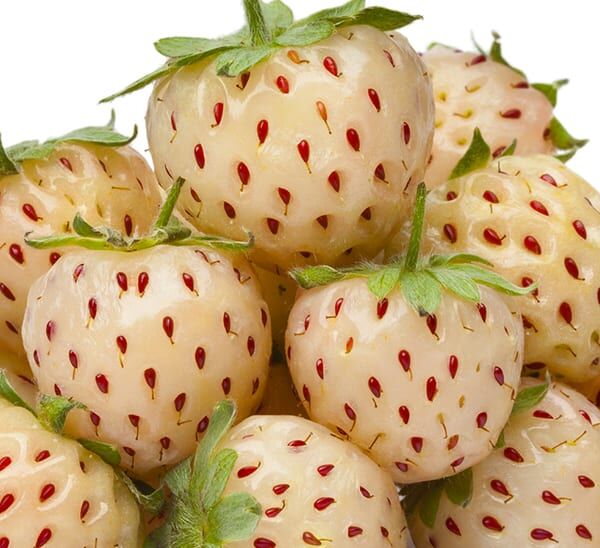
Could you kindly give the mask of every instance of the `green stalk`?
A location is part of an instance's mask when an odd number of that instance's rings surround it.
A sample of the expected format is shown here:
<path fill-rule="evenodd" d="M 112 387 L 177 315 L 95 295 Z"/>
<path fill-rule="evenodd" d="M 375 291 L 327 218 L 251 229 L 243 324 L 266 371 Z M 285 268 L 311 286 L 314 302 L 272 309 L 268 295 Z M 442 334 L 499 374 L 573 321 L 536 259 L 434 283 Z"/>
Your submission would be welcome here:
<path fill-rule="evenodd" d="M 186 181 L 180 176 L 175 182 L 170 189 L 166 199 L 159 213 L 159 215 L 155 223 L 155 228 L 165 228 L 167 225 L 172 215 L 173 211 L 178 199 L 183 185 Z"/>
<path fill-rule="evenodd" d="M 248 27 L 250 31 L 251 43 L 254 46 L 261 46 L 270 43 L 271 39 L 264 17 L 259 0 L 245 0 L 243 1 Z"/>
<path fill-rule="evenodd" d="M 412 224 L 412 230 L 405 262 L 404 269 L 407 272 L 414 272 L 417 266 L 419 255 L 424 221 L 427 192 L 425 183 L 420 183 L 417 190 L 414 207 L 414 212 Z"/>

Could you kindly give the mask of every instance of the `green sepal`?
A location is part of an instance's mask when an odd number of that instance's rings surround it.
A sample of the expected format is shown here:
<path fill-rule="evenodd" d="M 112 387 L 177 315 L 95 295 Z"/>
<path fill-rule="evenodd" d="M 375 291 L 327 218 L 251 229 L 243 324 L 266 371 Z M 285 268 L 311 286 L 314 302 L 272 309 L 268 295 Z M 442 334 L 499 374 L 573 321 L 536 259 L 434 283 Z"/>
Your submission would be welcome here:
<path fill-rule="evenodd" d="M 138 503 L 144 511 L 156 516 L 164 508 L 166 500 L 163 488 L 154 489 L 140 481 L 132 479 L 120 469 L 116 469 L 115 472 L 117 476 L 126 486 L 130 491 Z"/>
<path fill-rule="evenodd" d="M 436 482 L 430 485 L 420 501 L 418 508 L 419 516 L 422 522 L 429 528 L 434 528 L 439 508 L 441 498 L 444 488 L 443 480 L 439 482 Z"/>
<path fill-rule="evenodd" d="M 556 107 L 558 98 L 558 92 L 561 88 L 569 83 L 569 79 L 561 79 L 548 84 L 546 83 L 535 83 L 531 84 L 531 87 L 539 91 L 546 97 L 553 107 Z"/>
<path fill-rule="evenodd" d="M 305 289 L 309 289 L 329 284 L 343 279 L 346 277 L 343 271 L 327 265 L 320 266 L 311 266 L 304 268 L 296 268 L 291 270 L 289 274 L 299 286 Z"/>
<path fill-rule="evenodd" d="M 530 409 L 538 405 L 545 397 L 550 387 L 552 380 L 547 372 L 544 382 L 540 384 L 522 389 L 518 392 L 510 415 L 513 416 L 517 414 Z"/>
<path fill-rule="evenodd" d="M 6 373 L 8 372 L 4 369 L 0 369 L 0 396 L 12 404 L 16 406 L 21 407 L 27 410 L 35 415 L 36 414 L 35 410 L 30 407 L 19 395 L 14 388 L 8 379 Z"/>
<path fill-rule="evenodd" d="M 169 59 L 165 64 L 154 71 L 140 78 L 120 91 L 102 99 L 101 103 L 112 101 L 116 98 L 138 90 L 161 78 L 165 77 L 188 65 L 197 63 L 211 57 L 218 57 L 217 64 L 218 74 L 230 77 L 234 77 L 252 68 L 281 47 L 306 46 L 319 42 L 331 36 L 335 29 L 352 25 L 368 25 L 385 32 L 405 26 L 422 17 L 379 7 L 365 8 L 365 0 L 352 0 L 338 7 L 322 10 L 302 20 L 295 23 L 291 10 L 281 0 L 274 0 L 268 3 L 258 0 L 244 0 L 247 24 L 241 31 L 215 40 L 187 37 L 170 37 L 155 41 L 155 48 Z"/>
<path fill-rule="evenodd" d="M 18 169 L 15 163 L 11 160 L 3 146 L 1 137 L 0 133 L 0 177 L 16 174 L 18 173 Z"/>
<path fill-rule="evenodd" d="M 577 152 L 580 149 L 588 143 L 588 139 L 578 139 L 572 136 L 560 121 L 555 116 L 550 123 L 549 132 L 549 137 L 559 152 L 556 154 L 556 158 L 563 162 L 566 162 L 572 158 Z"/>
<path fill-rule="evenodd" d="M 400 280 L 402 293 L 407 303 L 422 316 L 432 314 L 436 311 L 440 304 L 442 296 L 442 285 L 433 277 L 429 273 L 421 271 L 403 273 Z"/>
<path fill-rule="evenodd" d="M 449 176 L 449 180 L 455 179 L 477 170 L 487 167 L 492 157 L 490 148 L 483 138 L 479 128 L 475 128 L 471 143 L 464 156 L 458 162 Z"/>
<path fill-rule="evenodd" d="M 75 409 L 86 409 L 85 405 L 72 399 L 62 396 L 58 396 L 42 394 L 38 399 L 37 410 L 37 417 L 39 422 L 45 429 L 58 434 L 62 434 L 64 430 L 64 426 L 69 412 Z"/>
<path fill-rule="evenodd" d="M 212 543 L 216 546 L 221 546 L 225 543 L 243 541 L 249 538 L 255 530 L 262 516 L 262 508 L 255 498 L 247 493 L 234 493 L 222 499 L 212 507 L 208 515 L 208 533 L 205 538 L 205 542 Z"/>
<path fill-rule="evenodd" d="M 493 33 L 492 31 L 493 41 L 489 51 L 488 55 L 490 59 L 498 63 L 505 65 L 525 78 L 527 77 L 524 72 L 510 64 L 504 57 L 502 52 L 502 48 L 500 40 L 501 39 L 500 34 L 494 31 Z"/>
<path fill-rule="evenodd" d="M 380 299 L 382 299 L 395 289 L 400 279 L 401 273 L 401 269 L 399 268 L 385 268 L 378 271 L 368 278 L 367 284 L 369 289 L 374 295 Z"/>
<path fill-rule="evenodd" d="M 495 444 L 494 445 L 494 449 L 499 449 L 504 448 L 506 444 L 505 439 L 505 435 L 504 430 L 502 430 L 499 435 Z"/>
<path fill-rule="evenodd" d="M 473 473 L 471 467 L 453 476 L 448 477 L 443 480 L 444 490 L 449 500 L 454 504 L 464 508 L 471 502 L 473 491 Z"/>
<path fill-rule="evenodd" d="M 113 445 L 106 443 L 82 438 L 77 440 L 83 447 L 99 456 L 103 461 L 112 466 L 118 466 L 121 461 L 121 457 L 117 448 Z"/>
<path fill-rule="evenodd" d="M 515 138 L 510 145 L 499 155 L 500 158 L 505 157 L 513 156 L 516 150 L 518 142 Z"/>

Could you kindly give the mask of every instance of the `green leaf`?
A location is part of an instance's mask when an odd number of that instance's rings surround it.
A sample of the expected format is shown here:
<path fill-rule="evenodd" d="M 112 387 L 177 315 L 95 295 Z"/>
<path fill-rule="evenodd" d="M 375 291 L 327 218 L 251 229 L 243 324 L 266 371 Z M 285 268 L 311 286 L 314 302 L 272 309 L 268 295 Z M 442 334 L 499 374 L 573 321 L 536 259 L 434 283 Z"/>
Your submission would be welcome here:
<path fill-rule="evenodd" d="M 504 448 L 506 444 L 505 439 L 505 435 L 504 430 L 502 430 L 494 446 L 495 449 L 499 449 Z"/>
<path fill-rule="evenodd" d="M 531 84 L 531 87 L 541 92 L 546 97 L 553 107 L 557 106 L 558 92 L 563 86 L 569 83 L 569 79 L 563 79 L 550 83 L 537 83 Z"/>
<path fill-rule="evenodd" d="M 381 299 L 385 297 L 396 287 L 400 280 L 401 271 L 399 267 L 384 267 L 384 268 L 374 273 L 368 277 L 368 288 L 377 298 Z"/>
<path fill-rule="evenodd" d="M 518 141 L 517 143 L 517 139 L 514 139 L 509 147 L 508 147 L 500 154 L 499 158 L 513 156 L 517 147 Z"/>
<path fill-rule="evenodd" d="M 232 40 L 229 37 L 217 39 L 211 39 L 191 37 L 168 37 L 157 40 L 154 45 L 155 49 L 161 54 L 170 58 L 176 58 L 185 57 L 202 53 L 225 46 L 237 46 L 241 45 L 241 41 Z"/>
<path fill-rule="evenodd" d="M 588 140 L 586 139 L 578 139 L 572 136 L 555 116 L 550 123 L 549 132 L 551 141 L 560 152 L 556 157 L 563 162 L 566 162 L 574 156 L 578 150 L 587 144 Z"/>
<path fill-rule="evenodd" d="M 152 72 L 141 77 L 118 92 L 101 99 L 99 103 L 104 103 L 111 102 L 117 98 L 136 91 L 142 89 L 153 82 L 163 77 L 168 75 L 177 70 L 177 67 L 173 65 L 165 64 Z"/>
<path fill-rule="evenodd" d="M 314 266 L 303 268 L 292 269 L 289 274 L 302 288 L 307 289 L 327 285 L 333 282 L 341 280 L 347 277 L 345 273 L 330 266 L 324 265 L 322 266 Z"/>
<path fill-rule="evenodd" d="M 75 216 L 73 220 L 72 225 L 74 231 L 77 235 L 90 238 L 101 238 L 105 235 L 101 231 L 97 230 L 84 220 L 78 211 Z"/>
<path fill-rule="evenodd" d="M 118 450 L 113 445 L 93 440 L 85 439 L 78 439 L 77 441 L 85 448 L 97 455 L 108 464 L 112 466 L 117 466 L 121 463 L 121 458 Z"/>
<path fill-rule="evenodd" d="M 487 286 L 502 293 L 512 296 L 521 296 L 528 295 L 537 288 L 537 284 L 533 284 L 527 287 L 516 286 L 495 272 L 479 266 L 471 264 L 460 264 L 448 267 L 458 270 L 469 277 L 478 284 Z"/>
<path fill-rule="evenodd" d="M 481 297 L 479 289 L 477 285 L 468 274 L 464 273 L 458 268 L 446 267 L 429 269 L 428 271 L 443 287 L 461 298 L 471 302 L 479 302 Z"/>
<path fill-rule="evenodd" d="M 458 254 L 442 255 L 434 255 L 430 256 L 428 264 L 431 267 L 444 266 L 450 264 L 479 263 L 490 267 L 494 266 L 491 262 L 483 258 L 476 255 L 463 253 L 456 253 Z"/>
<path fill-rule="evenodd" d="M 192 492 L 199 492 L 207 469 L 211 458 L 217 445 L 231 427 L 234 421 L 237 412 L 236 405 L 232 400 L 223 400 L 216 405 L 210 419 L 208 428 L 197 449 L 193 457 L 191 485 Z"/>
<path fill-rule="evenodd" d="M 261 518 L 262 514 L 262 508 L 255 498 L 246 493 L 235 493 L 224 498 L 211 510 L 208 516 L 209 528 L 209 533 L 206 539 L 207 542 L 212 542 L 217 545 L 224 543 L 243 541 L 249 538 L 256 529 Z"/>
<path fill-rule="evenodd" d="M 292 10 L 280 0 L 273 0 L 267 3 L 261 0 L 262 10 L 265 22 L 273 37 L 279 35 L 282 30 L 288 28 L 293 24 L 294 18 Z"/>
<path fill-rule="evenodd" d="M 276 43 L 281 46 L 306 46 L 323 40 L 331 36 L 335 30 L 335 26 L 330 22 L 326 20 L 307 22 L 292 26 L 284 32 L 276 39 Z"/>
<path fill-rule="evenodd" d="M 525 78 L 526 78 L 525 73 L 508 63 L 504 57 L 502 51 L 502 47 L 500 41 L 500 35 L 496 32 L 492 33 L 494 39 L 489 52 L 489 58 L 496 62 L 504 65 L 510 68 Z"/>
<path fill-rule="evenodd" d="M 460 49 L 454 46 L 450 46 L 450 45 L 435 41 L 430 43 L 429 43 L 426 49 L 429 51 L 436 47 L 441 47 L 455 51 L 460 51 Z"/>
<path fill-rule="evenodd" d="M 422 522 L 430 529 L 434 527 L 439 507 L 441 497 L 444 487 L 443 482 L 439 481 L 432 484 L 422 497 L 419 506 L 419 515 Z"/>
<path fill-rule="evenodd" d="M 56 148 L 56 143 L 49 141 L 44 143 L 34 142 L 29 148 L 25 148 L 23 143 L 17 145 L 18 149 L 9 148 L 7 152 L 14 161 L 19 163 L 25 160 L 31 160 L 44 159 L 51 155 Z"/>
<path fill-rule="evenodd" d="M 0 177 L 2 177 L 18 173 L 18 169 L 14 162 L 11 160 L 3 146 L 0 133 Z"/>
<path fill-rule="evenodd" d="M 414 15 L 385 8 L 379 7 L 370 7 L 362 10 L 354 16 L 344 20 L 337 25 L 340 27 L 354 25 L 368 25 L 376 28 L 382 31 L 389 31 L 398 29 L 406 26 L 417 20 L 422 19 L 422 16 Z"/>
<path fill-rule="evenodd" d="M 550 387 L 550 379 L 547 377 L 543 383 L 520 390 L 517 395 L 512 409 L 511 416 L 513 416 L 521 412 L 531 409 L 540 403 L 546 395 Z"/>
<path fill-rule="evenodd" d="M 472 498 L 473 490 L 473 476 L 472 469 L 469 468 L 453 476 L 444 479 L 444 490 L 449 500 L 453 503 L 460 506 L 465 507 L 468 505 Z"/>
<path fill-rule="evenodd" d="M 224 449 L 211 458 L 208 466 L 203 475 L 200 497 L 202 505 L 205 511 L 208 512 L 212 509 L 222 496 L 234 467 L 238 457 L 237 452 L 232 449 Z"/>
<path fill-rule="evenodd" d="M 276 49 L 271 45 L 261 45 L 259 46 L 231 49 L 220 54 L 216 61 L 216 69 L 218 74 L 222 76 L 235 77 L 247 71 L 251 68 L 271 55 Z"/>
<path fill-rule="evenodd" d="M 163 508 L 165 504 L 165 495 L 162 488 L 154 489 L 140 481 L 136 480 L 133 480 L 122 471 L 117 469 L 115 472 L 117 476 L 128 488 L 140 506 L 147 512 L 153 515 L 157 515 Z"/>
<path fill-rule="evenodd" d="M 264 17 L 263 8 L 264 3 L 260 0 L 243 0 L 243 4 L 250 37 L 250 42 L 251 46 L 263 46 L 269 43 L 273 39 Z"/>
<path fill-rule="evenodd" d="M 154 224 L 154 228 L 165 228 L 168 224 L 172 216 L 173 211 L 180 195 L 182 188 L 186 181 L 183 177 L 178 177 L 176 181 L 172 185 L 169 190 L 166 198 L 160 210 L 157 218 Z"/>
<path fill-rule="evenodd" d="M 433 314 L 437 309 L 441 301 L 441 286 L 438 281 L 426 272 L 404 272 L 400 279 L 402 293 L 408 304 L 412 306 L 420 315 Z"/>
<path fill-rule="evenodd" d="M 308 17 L 305 21 L 324 20 L 324 19 L 331 20 L 355 16 L 358 13 L 365 8 L 365 0 L 350 0 L 349 2 L 337 7 L 325 9 L 315 13 Z"/>
<path fill-rule="evenodd" d="M 449 179 L 452 180 L 477 170 L 485 168 L 489 163 L 491 159 L 491 149 L 482 137 L 480 130 L 477 127 L 474 131 L 471 143 L 466 153 L 458 162 L 451 173 Z"/>
<path fill-rule="evenodd" d="M 165 483 L 176 497 L 184 497 L 189 488 L 192 471 L 192 458 L 189 457 L 167 472 L 164 479 Z"/>
<path fill-rule="evenodd" d="M 21 407 L 29 411 L 35 415 L 35 411 L 19 396 L 8 379 L 6 373 L 8 372 L 4 369 L 0 369 L 0 396 L 9 402 L 16 406 Z"/>
<path fill-rule="evenodd" d="M 70 411 L 74 409 L 86 409 L 85 405 L 77 401 L 61 396 L 54 396 L 43 394 L 39 397 L 38 406 L 38 420 L 43 427 L 52 432 L 59 434 L 63 433 L 65 421 Z"/>
<path fill-rule="evenodd" d="M 412 271 L 416 268 L 420 252 L 425 213 L 427 193 L 426 187 L 424 183 L 420 183 L 417 188 L 413 212 L 410 240 L 409 239 L 408 250 L 405 259 L 405 271 Z"/>
<path fill-rule="evenodd" d="M 68 246 L 74 246 L 92 250 L 116 250 L 115 246 L 105 240 L 94 237 L 84 237 L 77 235 L 68 234 L 45 237 L 36 237 L 26 233 L 24 239 L 25 243 L 35 249 L 50 249 Z M 126 251 L 126 249 L 121 250 Z"/>

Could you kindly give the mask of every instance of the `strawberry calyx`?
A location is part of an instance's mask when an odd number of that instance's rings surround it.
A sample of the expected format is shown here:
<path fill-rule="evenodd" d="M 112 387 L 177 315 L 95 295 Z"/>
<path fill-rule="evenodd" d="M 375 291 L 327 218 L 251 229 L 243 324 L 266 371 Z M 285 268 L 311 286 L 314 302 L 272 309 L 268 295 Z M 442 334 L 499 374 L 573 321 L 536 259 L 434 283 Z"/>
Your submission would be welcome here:
<path fill-rule="evenodd" d="M 556 158 L 565 163 L 573 157 L 577 152 L 580 149 L 588 143 L 588 139 L 578 139 L 571 135 L 557 117 L 553 117 L 547 130 L 546 138 L 550 140 L 557 150 Z M 480 54 L 485 56 L 498 63 L 505 65 L 522 76 L 527 80 L 525 72 L 515 67 L 508 62 L 503 54 L 500 34 L 494 31 L 492 34 L 493 40 L 491 45 L 489 51 L 485 51 L 472 37 L 473 43 Z M 553 108 L 557 106 L 558 91 L 565 85 L 569 83 L 569 79 L 563 79 L 550 83 L 533 83 L 529 85 L 540 92 L 548 99 Z"/>
<path fill-rule="evenodd" d="M 76 246 L 92 250 L 105 250 L 127 252 L 141 251 L 161 245 L 184 246 L 199 246 L 230 251 L 245 250 L 253 246 L 253 238 L 251 234 L 247 241 L 235 241 L 215 236 L 200 234 L 193 234 L 191 229 L 184 225 L 172 214 L 185 180 L 179 177 L 172 186 L 153 226 L 149 234 L 141 237 L 128 237 L 113 228 L 103 226 L 99 227 L 93 227 L 84 220 L 78 212 L 72 223 L 73 233 L 62 234 L 45 237 L 36 237 L 29 233 L 25 235 L 25 242 L 30 246 L 37 249 L 49 249 L 66 246 Z"/>
<path fill-rule="evenodd" d="M 206 432 L 198 446 L 195 454 L 178 465 L 167 473 L 164 480 L 172 495 L 168 500 L 165 507 L 166 523 L 150 535 L 144 546 L 158 548 L 166 546 L 197 548 L 218 548 L 232 542 L 243 541 L 250 537 L 255 530 L 261 518 L 262 512 L 261 506 L 254 497 L 247 493 L 235 493 L 225 496 L 223 494 L 238 457 L 237 452 L 231 449 L 217 449 L 219 443 L 233 424 L 236 414 L 236 404 L 230 400 L 223 400 L 215 406 Z"/>
<path fill-rule="evenodd" d="M 216 59 L 216 70 L 220 76 L 237 77 L 282 48 L 309 46 L 328 38 L 342 28 L 352 25 L 368 25 L 383 31 L 390 31 L 403 27 L 422 17 L 379 7 L 365 7 L 365 0 L 351 0 L 340 6 L 322 10 L 302 20 L 294 21 L 293 11 L 280 0 L 273 0 L 268 3 L 261 0 L 243 0 L 248 25 L 236 33 L 217 39 L 178 37 L 163 38 L 155 43 L 156 50 L 167 59 L 166 63 L 151 73 L 140 78 L 119 92 L 104 98 L 100 102 L 110 102 L 116 98 L 143 88 L 155 81 L 176 72 L 181 68 L 212 58 Z"/>
<path fill-rule="evenodd" d="M 442 494 L 445 493 L 450 502 L 464 508 L 471 502 L 473 491 L 473 469 L 469 468 L 455 475 L 437 480 L 415 484 L 401 486 L 402 504 L 408 518 L 417 513 L 420 520 L 430 529 L 434 528 Z M 522 389 L 518 393 L 514 401 L 511 417 L 537 406 L 545 397 L 552 382 L 548 374 L 543 383 Z M 493 448 L 504 448 L 504 433 L 502 430 Z"/>
<path fill-rule="evenodd" d="M 125 136 L 114 130 L 115 120 L 115 113 L 113 109 L 109 122 L 103 126 L 90 126 L 78 129 L 56 138 L 52 138 L 42 142 L 31 140 L 22 142 L 5 149 L 0 138 L 0 178 L 6 176 L 19 173 L 19 167 L 22 162 L 28 160 L 39 160 L 48 158 L 62 143 L 86 143 L 97 144 L 112 147 L 119 147 L 129 145 L 137 136 L 138 129 L 135 125 L 131 136 Z"/>
<path fill-rule="evenodd" d="M 440 305 L 443 291 L 447 291 L 467 301 L 478 303 L 481 298 L 479 286 L 483 285 L 511 296 L 523 296 L 535 289 L 534 285 L 525 288 L 514 285 L 490 269 L 493 264 L 475 255 L 465 254 L 420 256 L 420 249 L 424 220 L 427 191 L 425 186 L 422 182 L 418 188 L 415 203 L 411 237 L 406 254 L 395 258 L 388 264 L 363 263 L 353 267 L 337 269 L 330 266 L 315 266 L 299 269 L 293 269 L 290 274 L 301 287 L 308 289 L 325 285 L 341 280 L 355 278 L 365 278 L 369 289 L 377 298 L 382 299 L 395 289 L 399 289 L 407 302 L 421 315 L 433 314 Z"/>

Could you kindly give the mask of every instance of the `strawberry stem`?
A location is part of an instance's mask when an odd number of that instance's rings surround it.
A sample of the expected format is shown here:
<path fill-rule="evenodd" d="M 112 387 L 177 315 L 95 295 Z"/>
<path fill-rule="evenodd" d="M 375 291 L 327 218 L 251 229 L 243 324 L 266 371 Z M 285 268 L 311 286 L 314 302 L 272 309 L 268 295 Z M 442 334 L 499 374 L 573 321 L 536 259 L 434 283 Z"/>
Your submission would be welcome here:
<path fill-rule="evenodd" d="M 171 187 L 169 190 L 167 197 L 163 205 L 155 222 L 155 228 L 165 228 L 168 224 L 180 194 L 183 185 L 186 181 L 180 176 Z"/>
<path fill-rule="evenodd" d="M 406 256 L 404 268 L 405 272 L 412 272 L 416 269 L 419 256 L 425 212 L 425 206 L 427 194 L 425 183 L 420 183 L 417 189 L 415 201 L 411 235 L 408 247 L 408 251 Z"/>
<path fill-rule="evenodd" d="M 252 46 L 260 46 L 268 44 L 271 40 L 262 9 L 260 4 L 260 0 L 245 0 L 243 1 L 247 21 L 250 32 L 251 42 Z"/>

